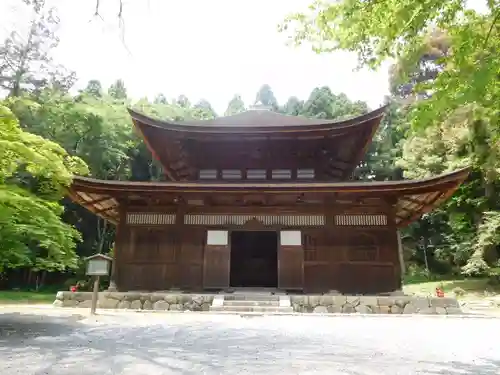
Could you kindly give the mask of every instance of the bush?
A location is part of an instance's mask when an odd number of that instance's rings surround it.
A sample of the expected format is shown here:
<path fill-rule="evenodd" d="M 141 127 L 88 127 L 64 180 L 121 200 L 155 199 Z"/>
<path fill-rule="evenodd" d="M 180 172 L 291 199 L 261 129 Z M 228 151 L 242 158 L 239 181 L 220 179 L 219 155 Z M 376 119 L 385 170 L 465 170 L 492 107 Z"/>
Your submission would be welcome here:
<path fill-rule="evenodd" d="M 457 297 L 461 297 L 465 295 L 466 293 L 467 292 L 463 289 L 459 287 L 456 287 L 452 289 L 452 293 Z"/>

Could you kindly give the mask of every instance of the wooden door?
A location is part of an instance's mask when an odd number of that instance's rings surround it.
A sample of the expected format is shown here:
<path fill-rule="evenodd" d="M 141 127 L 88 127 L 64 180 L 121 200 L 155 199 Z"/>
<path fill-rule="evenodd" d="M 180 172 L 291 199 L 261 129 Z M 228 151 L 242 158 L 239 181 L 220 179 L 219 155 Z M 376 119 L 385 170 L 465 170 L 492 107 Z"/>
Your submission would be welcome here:
<path fill-rule="evenodd" d="M 215 242 L 210 239 L 210 233 L 207 233 L 207 243 L 205 246 L 203 271 L 203 287 L 206 289 L 223 289 L 229 287 L 230 263 L 230 248 L 227 237 L 227 232 L 223 231 L 208 231 L 216 234 Z"/>
<path fill-rule="evenodd" d="M 205 249 L 204 260 L 204 270 L 203 287 L 206 289 L 221 289 L 229 287 L 230 260 L 230 255 L 229 246 L 219 246 L 207 245 Z"/>
<path fill-rule="evenodd" d="M 278 286 L 280 289 L 293 290 L 303 290 L 304 259 L 304 252 L 301 240 L 299 241 L 284 241 L 283 231 L 280 234 L 280 243 L 278 253 Z M 301 237 L 300 231 L 297 237 Z"/>

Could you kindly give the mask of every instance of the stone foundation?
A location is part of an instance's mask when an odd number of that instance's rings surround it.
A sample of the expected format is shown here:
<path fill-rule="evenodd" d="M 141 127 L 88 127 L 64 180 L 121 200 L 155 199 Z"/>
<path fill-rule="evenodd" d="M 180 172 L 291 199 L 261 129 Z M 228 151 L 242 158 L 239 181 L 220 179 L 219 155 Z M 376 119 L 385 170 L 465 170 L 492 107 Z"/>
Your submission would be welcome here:
<path fill-rule="evenodd" d="M 409 296 L 356 296 L 334 295 L 281 295 L 279 300 L 286 298 L 290 298 L 290 304 L 294 312 L 301 313 L 315 313 L 319 314 L 338 313 L 385 314 L 437 314 L 441 315 L 462 314 L 462 311 L 456 299 L 448 298 Z M 194 294 L 170 291 L 149 293 L 139 292 L 99 292 L 98 308 L 111 309 L 123 309 L 169 311 L 209 311 L 215 296 L 223 301 L 224 294 Z M 92 292 L 58 292 L 53 306 L 66 307 L 91 308 Z"/>
<path fill-rule="evenodd" d="M 413 296 L 355 296 L 333 295 L 290 295 L 292 308 L 295 312 L 308 313 L 350 313 L 373 314 L 437 314 L 441 315 L 462 314 L 460 307 L 457 300 L 453 298 L 423 297 Z"/>
<path fill-rule="evenodd" d="M 181 292 L 158 292 L 152 293 L 130 292 L 100 292 L 98 299 L 98 308 L 111 309 L 155 310 L 162 311 L 208 311 L 214 298 L 214 294 L 184 294 Z M 62 307 L 91 308 L 92 292 L 58 292 L 53 306 Z"/>

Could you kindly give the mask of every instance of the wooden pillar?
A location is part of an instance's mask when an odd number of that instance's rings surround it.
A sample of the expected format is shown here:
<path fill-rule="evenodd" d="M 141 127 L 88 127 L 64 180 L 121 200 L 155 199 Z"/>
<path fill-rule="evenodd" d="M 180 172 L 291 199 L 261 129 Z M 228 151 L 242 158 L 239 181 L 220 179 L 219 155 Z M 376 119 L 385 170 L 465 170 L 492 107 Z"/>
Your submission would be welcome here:
<path fill-rule="evenodd" d="M 304 285 L 304 253 L 302 241 L 302 234 L 300 230 L 285 230 L 280 232 L 280 243 L 278 251 L 278 288 L 286 290 L 302 290 Z"/>
<path fill-rule="evenodd" d="M 391 233 L 391 240 L 389 243 L 391 253 L 391 257 L 394 264 L 394 273 L 395 277 L 393 289 L 394 288 L 397 290 L 401 289 L 402 285 L 402 281 L 404 273 L 404 265 L 402 255 L 402 251 L 401 240 L 399 230 L 396 225 L 395 206 L 397 199 L 392 200 L 388 201 L 389 205 L 387 212 L 388 221 L 388 225 L 390 229 Z"/>
<path fill-rule="evenodd" d="M 113 249 L 113 259 L 111 269 L 110 278 L 110 282 L 108 287 L 108 291 L 116 291 L 120 290 L 120 256 L 123 248 L 127 245 L 126 241 L 127 241 L 126 235 L 128 231 L 126 229 L 127 224 L 126 220 L 127 218 L 126 207 L 119 205 L 119 221 L 116 226 L 115 239 Z"/>
<path fill-rule="evenodd" d="M 401 235 L 399 229 L 397 231 L 398 252 L 399 261 L 401 270 L 401 279 L 403 279 L 405 274 L 405 267 L 403 249 Z"/>
<path fill-rule="evenodd" d="M 183 286 L 182 273 L 183 272 L 182 267 L 182 254 L 185 237 L 186 226 L 184 222 L 186 213 L 186 206 L 183 202 L 178 205 L 176 212 L 175 227 L 175 239 L 174 260 L 175 266 L 172 271 L 175 274 L 171 277 L 174 280 L 173 285 L 174 287 L 179 288 Z"/>
<path fill-rule="evenodd" d="M 118 291 L 116 283 L 116 261 L 115 257 L 116 251 L 116 237 L 113 246 L 113 260 L 111 264 L 111 268 L 109 285 L 108 286 L 107 291 L 111 292 L 115 292 Z M 117 227 L 117 231 L 118 233 L 118 229 Z"/>

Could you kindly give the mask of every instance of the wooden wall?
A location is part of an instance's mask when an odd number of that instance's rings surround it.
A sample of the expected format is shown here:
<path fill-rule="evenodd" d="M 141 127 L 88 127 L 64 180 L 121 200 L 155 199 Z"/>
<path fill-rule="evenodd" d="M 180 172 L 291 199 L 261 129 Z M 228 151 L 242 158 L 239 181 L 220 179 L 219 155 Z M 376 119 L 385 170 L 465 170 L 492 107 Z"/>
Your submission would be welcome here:
<path fill-rule="evenodd" d="M 397 236 L 395 230 L 387 227 L 383 228 L 373 228 L 334 227 L 327 229 L 312 229 L 304 230 L 303 236 L 304 256 L 304 292 L 326 292 L 330 290 L 335 290 L 348 294 L 382 293 L 395 290 L 400 287 L 400 276 L 399 261 L 397 249 Z"/>
<path fill-rule="evenodd" d="M 290 252 L 290 263 L 285 257 L 282 265 L 291 264 L 286 268 L 294 271 L 302 269 L 303 275 L 284 275 L 285 269 L 281 269 L 281 279 L 292 280 L 295 288 L 297 283 L 303 283 L 303 291 L 307 293 L 324 292 L 335 290 L 348 294 L 360 294 L 389 292 L 400 288 L 401 271 L 399 261 L 397 235 L 396 228 L 388 222 L 387 225 L 360 226 L 342 222 L 337 224 L 332 220 L 327 220 L 325 225 L 311 228 L 287 228 L 291 229 L 302 229 L 302 248 L 298 250 L 303 252 L 303 268 L 297 266 L 297 250 L 285 248 L 280 249 L 282 256 L 287 257 Z M 206 251 L 217 251 L 222 249 L 208 249 L 205 245 L 207 227 L 196 225 L 178 225 L 120 225 L 117 240 L 115 279 L 119 290 L 141 290 L 148 291 L 175 288 L 195 291 L 200 290 L 211 281 L 206 278 L 212 272 L 203 269 Z M 230 252 L 218 251 L 223 255 Z"/>
<path fill-rule="evenodd" d="M 165 225 L 156 227 L 136 226 L 123 226 L 120 230 L 120 242 L 117 247 L 116 259 L 117 263 L 117 271 L 116 280 L 119 290 L 166 290 L 172 288 L 176 288 L 193 290 L 200 289 L 202 284 L 203 252 L 205 232 L 202 228 L 194 228 L 187 233 L 172 226 Z"/>

